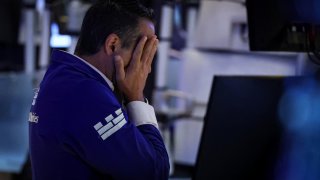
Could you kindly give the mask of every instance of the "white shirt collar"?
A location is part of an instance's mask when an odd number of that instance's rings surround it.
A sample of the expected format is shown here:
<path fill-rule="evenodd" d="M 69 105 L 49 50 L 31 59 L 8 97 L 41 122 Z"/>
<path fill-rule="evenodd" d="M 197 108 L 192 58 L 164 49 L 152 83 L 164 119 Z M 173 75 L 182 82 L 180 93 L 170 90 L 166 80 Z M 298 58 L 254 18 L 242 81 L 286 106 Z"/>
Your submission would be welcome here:
<path fill-rule="evenodd" d="M 75 57 L 80 60 L 86 64 L 98 73 L 100 74 L 100 75 L 107 83 L 112 90 L 113 92 L 114 90 L 114 86 L 111 80 L 110 80 L 100 71 L 95 67 L 89 63 L 85 60 L 81 58 L 76 55 L 66 52 L 67 53 Z"/>

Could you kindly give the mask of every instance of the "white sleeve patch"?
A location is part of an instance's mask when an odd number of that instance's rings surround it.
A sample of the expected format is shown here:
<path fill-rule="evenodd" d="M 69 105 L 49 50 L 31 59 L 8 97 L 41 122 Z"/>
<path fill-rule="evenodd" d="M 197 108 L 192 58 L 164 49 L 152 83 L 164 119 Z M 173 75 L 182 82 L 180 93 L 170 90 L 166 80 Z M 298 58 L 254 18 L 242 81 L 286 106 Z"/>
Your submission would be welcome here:
<path fill-rule="evenodd" d="M 117 116 L 114 118 L 113 114 L 108 115 L 105 119 L 105 120 L 107 124 L 105 125 L 104 125 L 100 122 L 94 125 L 94 128 L 98 133 L 103 140 L 107 139 L 109 137 L 123 127 L 127 122 L 122 112 L 121 108 L 120 108 L 114 112 Z"/>

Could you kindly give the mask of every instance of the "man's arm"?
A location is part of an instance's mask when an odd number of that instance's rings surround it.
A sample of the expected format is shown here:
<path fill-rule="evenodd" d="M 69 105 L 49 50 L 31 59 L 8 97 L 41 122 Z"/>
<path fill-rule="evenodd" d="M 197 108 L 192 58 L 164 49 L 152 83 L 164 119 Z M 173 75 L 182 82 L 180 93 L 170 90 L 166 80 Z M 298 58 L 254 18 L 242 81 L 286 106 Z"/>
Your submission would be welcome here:
<path fill-rule="evenodd" d="M 112 176 L 115 179 L 148 179 L 157 180 L 168 179 L 169 171 L 169 164 L 168 155 L 159 130 L 158 131 L 153 107 L 141 101 L 134 101 L 128 104 L 126 110 L 121 108 L 121 106 L 114 95 L 104 87 L 98 83 L 92 82 L 85 82 L 78 87 L 82 87 L 83 98 L 78 99 L 79 106 L 74 107 L 70 107 L 70 111 L 79 112 L 72 117 L 77 120 L 77 124 L 72 126 L 73 129 L 71 133 L 67 132 L 69 135 L 62 137 L 66 146 L 68 152 L 72 152 L 84 162 L 92 167 L 100 173 Z M 88 104 L 83 106 L 82 104 Z"/>

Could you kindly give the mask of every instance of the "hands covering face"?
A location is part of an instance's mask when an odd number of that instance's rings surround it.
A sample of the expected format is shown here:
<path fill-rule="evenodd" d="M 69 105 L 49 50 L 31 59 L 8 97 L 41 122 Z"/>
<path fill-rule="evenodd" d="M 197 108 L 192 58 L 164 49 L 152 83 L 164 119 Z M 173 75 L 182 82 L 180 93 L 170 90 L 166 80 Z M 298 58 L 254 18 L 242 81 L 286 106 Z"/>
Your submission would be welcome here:
<path fill-rule="evenodd" d="M 121 56 L 117 55 L 115 58 L 116 78 L 118 89 L 122 92 L 125 97 L 127 101 L 131 102 L 132 101 L 144 101 L 144 97 L 143 92 L 148 75 L 151 71 L 151 67 L 153 60 L 155 54 L 157 49 L 158 44 L 158 40 L 155 35 L 149 38 L 145 36 L 141 38 L 134 50 L 131 61 L 126 69 L 124 67 L 124 62 Z"/>

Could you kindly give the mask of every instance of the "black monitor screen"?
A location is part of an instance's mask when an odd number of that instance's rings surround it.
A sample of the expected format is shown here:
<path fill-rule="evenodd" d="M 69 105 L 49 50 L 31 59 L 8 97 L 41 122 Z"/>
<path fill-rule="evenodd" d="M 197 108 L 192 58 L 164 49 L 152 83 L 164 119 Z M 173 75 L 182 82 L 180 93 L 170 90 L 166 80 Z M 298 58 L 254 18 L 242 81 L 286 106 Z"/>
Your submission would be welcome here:
<path fill-rule="evenodd" d="M 214 79 L 206 115 L 204 121 L 204 126 L 197 158 L 195 173 L 192 179 L 199 180 L 207 179 L 218 180 L 313 180 L 320 179 L 320 113 L 319 109 L 320 105 L 320 85 L 319 80 L 309 77 L 231 77 L 217 76 Z"/>
<path fill-rule="evenodd" d="M 282 93 L 282 79 L 254 77 L 215 77 L 212 88 L 210 100 L 205 119 L 205 124 L 198 156 L 196 173 L 194 179 L 198 180 L 205 179 L 230 180 L 250 179 L 262 180 L 267 177 L 271 167 L 274 163 L 277 154 L 281 131 L 281 127 L 278 120 L 276 111 L 279 99 Z"/>

